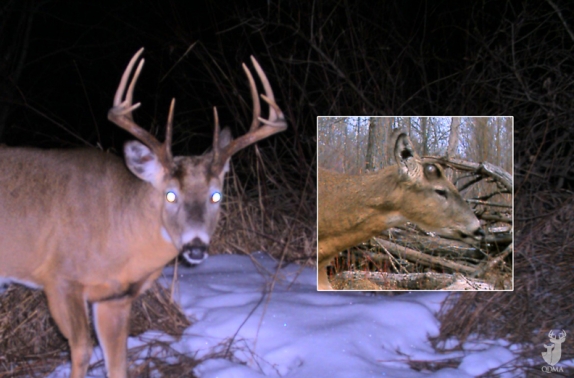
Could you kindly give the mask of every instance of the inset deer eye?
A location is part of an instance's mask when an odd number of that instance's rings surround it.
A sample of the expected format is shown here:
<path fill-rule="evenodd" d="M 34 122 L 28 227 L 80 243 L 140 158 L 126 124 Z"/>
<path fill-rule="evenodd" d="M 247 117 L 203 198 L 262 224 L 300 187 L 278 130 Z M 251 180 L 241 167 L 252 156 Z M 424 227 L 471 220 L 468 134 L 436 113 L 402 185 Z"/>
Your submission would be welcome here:
<path fill-rule="evenodd" d="M 171 203 L 175 203 L 177 199 L 177 196 L 175 192 L 170 190 L 171 191 L 167 191 L 165 197 L 167 202 Z"/>
<path fill-rule="evenodd" d="M 220 192 L 215 192 L 211 195 L 210 202 L 215 204 L 216 203 L 220 202 L 222 198 L 222 196 Z"/>
<path fill-rule="evenodd" d="M 446 190 L 442 189 L 435 189 L 435 192 L 439 195 L 445 198 L 446 200 L 448 197 L 448 195 Z"/>
<path fill-rule="evenodd" d="M 435 165 L 431 164 L 427 164 L 425 165 L 424 166 L 424 174 L 427 179 L 431 180 L 435 180 L 441 177 L 441 174 L 439 169 Z"/>

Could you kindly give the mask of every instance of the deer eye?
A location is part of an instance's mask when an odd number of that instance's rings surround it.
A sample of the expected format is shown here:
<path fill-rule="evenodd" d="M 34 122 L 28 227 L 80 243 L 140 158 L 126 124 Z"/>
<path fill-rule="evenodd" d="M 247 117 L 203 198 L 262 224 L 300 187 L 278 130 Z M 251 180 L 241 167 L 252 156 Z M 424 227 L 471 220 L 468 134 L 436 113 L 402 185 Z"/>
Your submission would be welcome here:
<path fill-rule="evenodd" d="M 211 195 L 210 202 L 214 204 L 220 202 L 222 197 L 221 193 L 219 192 L 215 192 Z"/>
<path fill-rule="evenodd" d="M 167 191 L 165 197 L 167 202 L 171 203 L 175 203 L 177 200 L 177 196 L 175 192 L 170 190 L 171 191 Z"/>
<path fill-rule="evenodd" d="M 443 189 L 435 189 L 435 192 L 439 195 L 445 198 L 446 199 L 448 198 L 447 191 Z"/>
<path fill-rule="evenodd" d="M 430 164 L 426 164 L 424 167 L 424 173 L 426 178 L 430 180 L 435 180 L 439 178 L 440 176 L 440 172 L 436 165 Z"/>

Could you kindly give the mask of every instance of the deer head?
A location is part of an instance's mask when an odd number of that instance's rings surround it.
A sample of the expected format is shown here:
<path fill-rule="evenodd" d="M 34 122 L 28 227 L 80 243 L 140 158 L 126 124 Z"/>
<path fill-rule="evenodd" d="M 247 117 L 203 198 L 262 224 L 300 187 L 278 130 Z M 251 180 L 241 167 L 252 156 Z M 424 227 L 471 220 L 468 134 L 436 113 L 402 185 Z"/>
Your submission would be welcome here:
<path fill-rule="evenodd" d="M 265 74 L 256 60 L 250 57 L 266 92 L 261 97 L 269 106 L 269 119 L 260 118 L 261 108 L 256 86 L 250 71 L 244 63 L 243 68 L 249 80 L 253 103 L 253 118 L 249 132 L 234 141 L 228 128 L 220 130 L 216 108 L 214 108 L 215 125 L 212 151 L 201 156 L 193 156 L 173 157 L 171 151 L 172 128 L 175 100 L 172 100 L 167 123 L 165 140 L 162 144 L 152 135 L 133 121 L 132 111 L 139 107 L 140 103 L 133 104 L 133 90 L 144 64 L 143 58 L 139 63 L 127 90 L 126 87 L 130 74 L 144 49 L 140 49 L 132 58 L 122 77 L 114 98 L 113 106 L 108 113 L 108 119 L 134 135 L 138 140 L 126 143 L 124 150 L 126 165 L 134 175 L 149 183 L 158 191 L 164 194 L 162 214 L 162 233 L 167 240 L 171 241 L 189 263 L 198 263 L 207 257 L 207 247 L 217 222 L 222 194 L 224 176 L 228 170 L 230 157 L 241 149 L 273 134 L 285 130 L 287 125 L 282 112 L 275 102 L 273 92 Z"/>

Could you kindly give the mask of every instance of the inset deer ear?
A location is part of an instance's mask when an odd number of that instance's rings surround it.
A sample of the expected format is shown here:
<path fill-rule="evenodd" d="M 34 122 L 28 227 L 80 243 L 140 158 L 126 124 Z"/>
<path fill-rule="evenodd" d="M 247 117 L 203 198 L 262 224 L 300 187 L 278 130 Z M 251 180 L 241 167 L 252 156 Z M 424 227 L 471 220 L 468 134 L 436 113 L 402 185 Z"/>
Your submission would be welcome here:
<path fill-rule="evenodd" d="M 400 129 L 394 131 L 391 146 L 394 150 L 395 160 L 402 178 L 409 181 L 417 181 L 421 179 L 423 174 L 420 159 L 414 148 L 412 143 L 409 138 L 407 133 Z"/>
<path fill-rule="evenodd" d="M 219 148 L 222 149 L 226 147 L 233 140 L 230 129 L 227 126 L 221 130 L 218 141 L 219 145 Z M 229 166 L 230 158 L 229 158 L 225 161 L 223 169 L 223 173 L 227 173 L 229 170 Z"/>

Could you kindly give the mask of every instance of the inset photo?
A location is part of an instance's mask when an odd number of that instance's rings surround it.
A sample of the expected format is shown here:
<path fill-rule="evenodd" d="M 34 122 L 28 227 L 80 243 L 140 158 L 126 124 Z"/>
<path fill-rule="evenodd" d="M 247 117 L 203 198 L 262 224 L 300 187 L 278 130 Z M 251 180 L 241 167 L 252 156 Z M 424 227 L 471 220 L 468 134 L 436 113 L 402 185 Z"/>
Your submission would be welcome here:
<path fill-rule="evenodd" d="M 394 117 L 337 116 L 318 118 L 318 290 L 394 291 L 398 290 L 513 291 L 514 252 L 513 248 L 513 117 Z"/>

